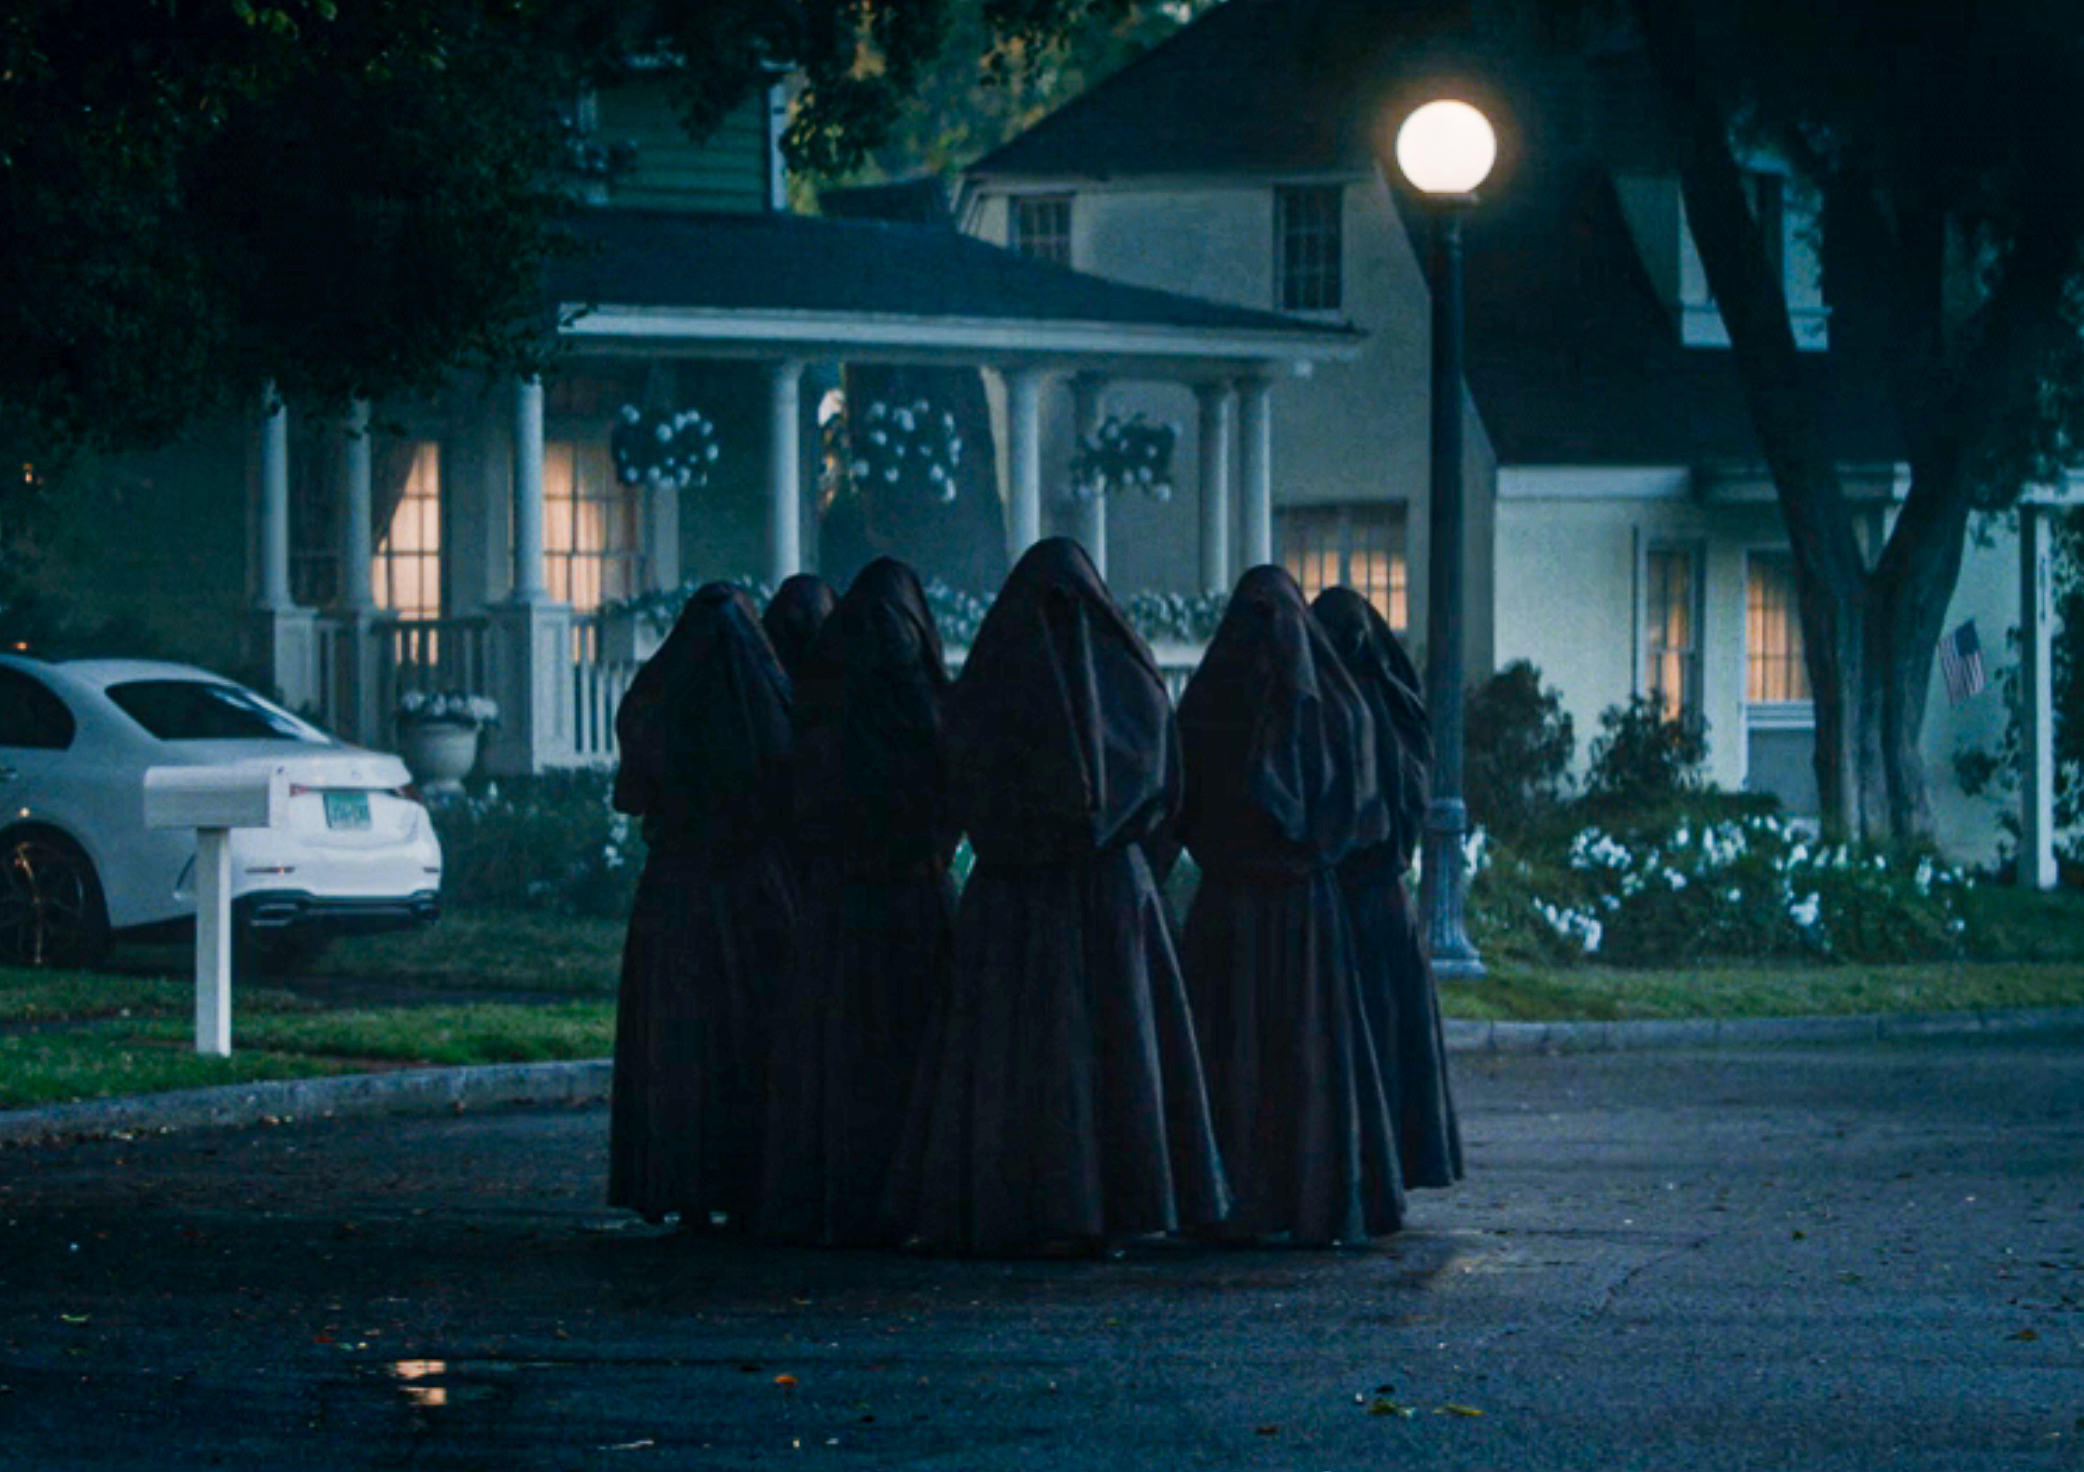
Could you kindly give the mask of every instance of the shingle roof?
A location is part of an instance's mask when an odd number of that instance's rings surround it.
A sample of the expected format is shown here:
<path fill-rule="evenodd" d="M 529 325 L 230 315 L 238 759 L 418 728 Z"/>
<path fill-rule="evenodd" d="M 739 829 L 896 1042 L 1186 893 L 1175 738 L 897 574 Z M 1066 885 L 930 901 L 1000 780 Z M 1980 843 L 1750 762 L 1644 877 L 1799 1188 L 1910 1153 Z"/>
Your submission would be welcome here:
<path fill-rule="evenodd" d="M 1405 49 L 1422 47 L 1427 38 L 1467 24 L 1467 0 L 1227 0 L 972 166 L 971 177 L 1304 172 L 1372 167 L 1370 131 L 1379 121 L 1380 69 L 1393 36 Z"/>
<path fill-rule="evenodd" d="M 603 209 L 576 218 L 581 251 L 553 266 L 549 286 L 560 303 L 628 307 L 665 307 L 1081 323 L 1277 332 L 1288 338 L 1318 336 L 1331 343 L 1358 340 L 1353 330 L 1102 279 L 1025 257 L 942 226 L 773 214 L 709 214 Z"/>
<path fill-rule="evenodd" d="M 1647 275 L 1607 173 L 1589 163 L 1558 164 L 1523 175 L 1512 191 L 1486 200 L 1465 220 L 1466 365 L 1471 392 L 1501 461 L 1512 464 L 1699 464 L 1717 461 L 1757 461 L 1761 456 L 1730 350 L 1687 347 Z M 1891 462 L 1901 457 L 1904 442 L 1886 392 L 1884 369 L 1858 340 L 1854 322 L 1834 321 L 1832 350 L 1801 355 L 1802 370 L 1816 392 L 1827 449 L 1842 462 Z M 1414 239 L 1422 239 L 1423 221 L 1412 218 Z"/>

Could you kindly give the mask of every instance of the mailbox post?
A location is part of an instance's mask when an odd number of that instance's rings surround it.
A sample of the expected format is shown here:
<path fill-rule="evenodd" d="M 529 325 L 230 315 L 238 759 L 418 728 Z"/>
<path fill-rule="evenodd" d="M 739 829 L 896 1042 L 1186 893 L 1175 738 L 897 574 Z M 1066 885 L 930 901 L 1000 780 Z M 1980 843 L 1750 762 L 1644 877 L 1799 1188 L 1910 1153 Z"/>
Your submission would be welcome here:
<path fill-rule="evenodd" d="M 286 771 L 279 767 L 154 767 L 144 774 L 144 809 L 148 829 L 189 828 L 198 834 L 195 872 L 196 918 L 196 1050 L 203 1055 L 231 1055 L 231 879 L 229 833 L 232 828 L 266 828 L 278 824 L 286 810 L 289 786 Z"/>

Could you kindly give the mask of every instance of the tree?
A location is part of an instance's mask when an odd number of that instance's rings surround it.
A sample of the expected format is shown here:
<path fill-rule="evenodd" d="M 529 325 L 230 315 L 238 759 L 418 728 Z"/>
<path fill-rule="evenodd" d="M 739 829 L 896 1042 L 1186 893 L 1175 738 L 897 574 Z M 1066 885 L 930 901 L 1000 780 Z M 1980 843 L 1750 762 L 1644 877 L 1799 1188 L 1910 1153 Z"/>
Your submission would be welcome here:
<path fill-rule="evenodd" d="M 130 447 L 160 443 L 207 409 L 252 400 L 268 383 L 284 394 L 332 399 L 428 390 L 457 366 L 528 367 L 540 362 L 547 339 L 537 283 L 560 242 L 562 110 L 584 82 L 610 82 L 636 57 L 666 62 L 687 125 L 699 135 L 788 66 L 804 79 L 785 144 L 796 165 L 843 170 L 886 139 L 900 105 L 948 43 L 954 14 L 979 0 L 657 0 L 643 7 L 593 0 L 0 0 L 0 340 L 0 418 L 29 443 Z M 1120 15 L 1132 0 L 981 0 L 985 25 L 968 43 L 995 58 L 1041 58 L 1078 28 Z"/>
<path fill-rule="evenodd" d="M 1684 201 L 1790 535 L 1805 653 L 1817 713 L 1817 776 L 1826 822 L 1843 833 L 1908 841 L 1929 832 L 1931 817 L 1918 746 L 1936 644 L 1961 567 L 1971 512 L 2006 504 L 2071 459 L 2084 402 L 2078 315 L 2084 220 L 2084 151 L 2074 146 L 2071 116 L 2084 87 L 2084 25 L 2070 8 L 2000 0 L 1974 6 L 1910 7 L 1874 0 L 1801 7 L 1760 0 L 1631 0 L 1632 12 L 1670 105 Z M 1875 336 L 1909 454 L 1910 484 L 1895 526 L 1870 562 L 1824 437 L 1821 409 L 1804 380 L 1782 290 L 1745 193 L 1739 146 L 1766 144 L 1823 192 L 1833 310 Z"/>

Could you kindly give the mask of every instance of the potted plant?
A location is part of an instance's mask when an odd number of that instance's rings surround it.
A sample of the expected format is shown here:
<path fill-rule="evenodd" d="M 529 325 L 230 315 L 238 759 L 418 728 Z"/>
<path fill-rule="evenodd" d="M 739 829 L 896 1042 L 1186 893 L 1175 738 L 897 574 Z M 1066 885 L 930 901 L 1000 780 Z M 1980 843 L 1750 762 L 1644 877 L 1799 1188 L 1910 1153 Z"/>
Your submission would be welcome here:
<path fill-rule="evenodd" d="M 481 728 L 498 722 L 498 705 L 487 697 L 460 691 L 431 692 L 410 690 L 399 699 L 396 716 L 400 753 L 421 789 L 431 795 L 451 795 L 462 791 L 462 779 L 475 765 Z"/>

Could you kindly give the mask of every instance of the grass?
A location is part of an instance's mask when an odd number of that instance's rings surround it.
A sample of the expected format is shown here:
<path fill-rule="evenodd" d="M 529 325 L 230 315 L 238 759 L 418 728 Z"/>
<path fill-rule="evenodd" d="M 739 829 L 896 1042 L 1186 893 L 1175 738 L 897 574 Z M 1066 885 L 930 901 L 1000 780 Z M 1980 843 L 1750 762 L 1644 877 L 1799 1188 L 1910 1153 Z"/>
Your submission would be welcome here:
<path fill-rule="evenodd" d="M 623 924 L 523 912 L 480 910 L 455 913 L 428 931 L 341 939 L 316 965 L 317 976 L 346 982 L 339 997 L 328 997 L 323 980 L 295 990 L 242 983 L 235 988 L 235 1049 L 229 1060 L 192 1053 L 192 952 L 183 947 L 126 948 L 117 953 L 121 974 L 0 970 L 0 1109 L 207 1085 L 413 1066 L 444 1066 L 599 1057 L 611 1052 Z M 1983 886 L 1976 891 L 1971 926 L 1981 956 L 2004 959 L 1888 965 L 1726 963 L 1669 969 L 1549 966 L 1497 956 L 1485 981 L 1441 987 L 1442 1008 L 1449 1017 L 1504 1020 L 1728 1018 L 2084 1006 L 2084 896 Z M 384 1002 L 357 1001 L 357 988 L 379 983 Z"/>

